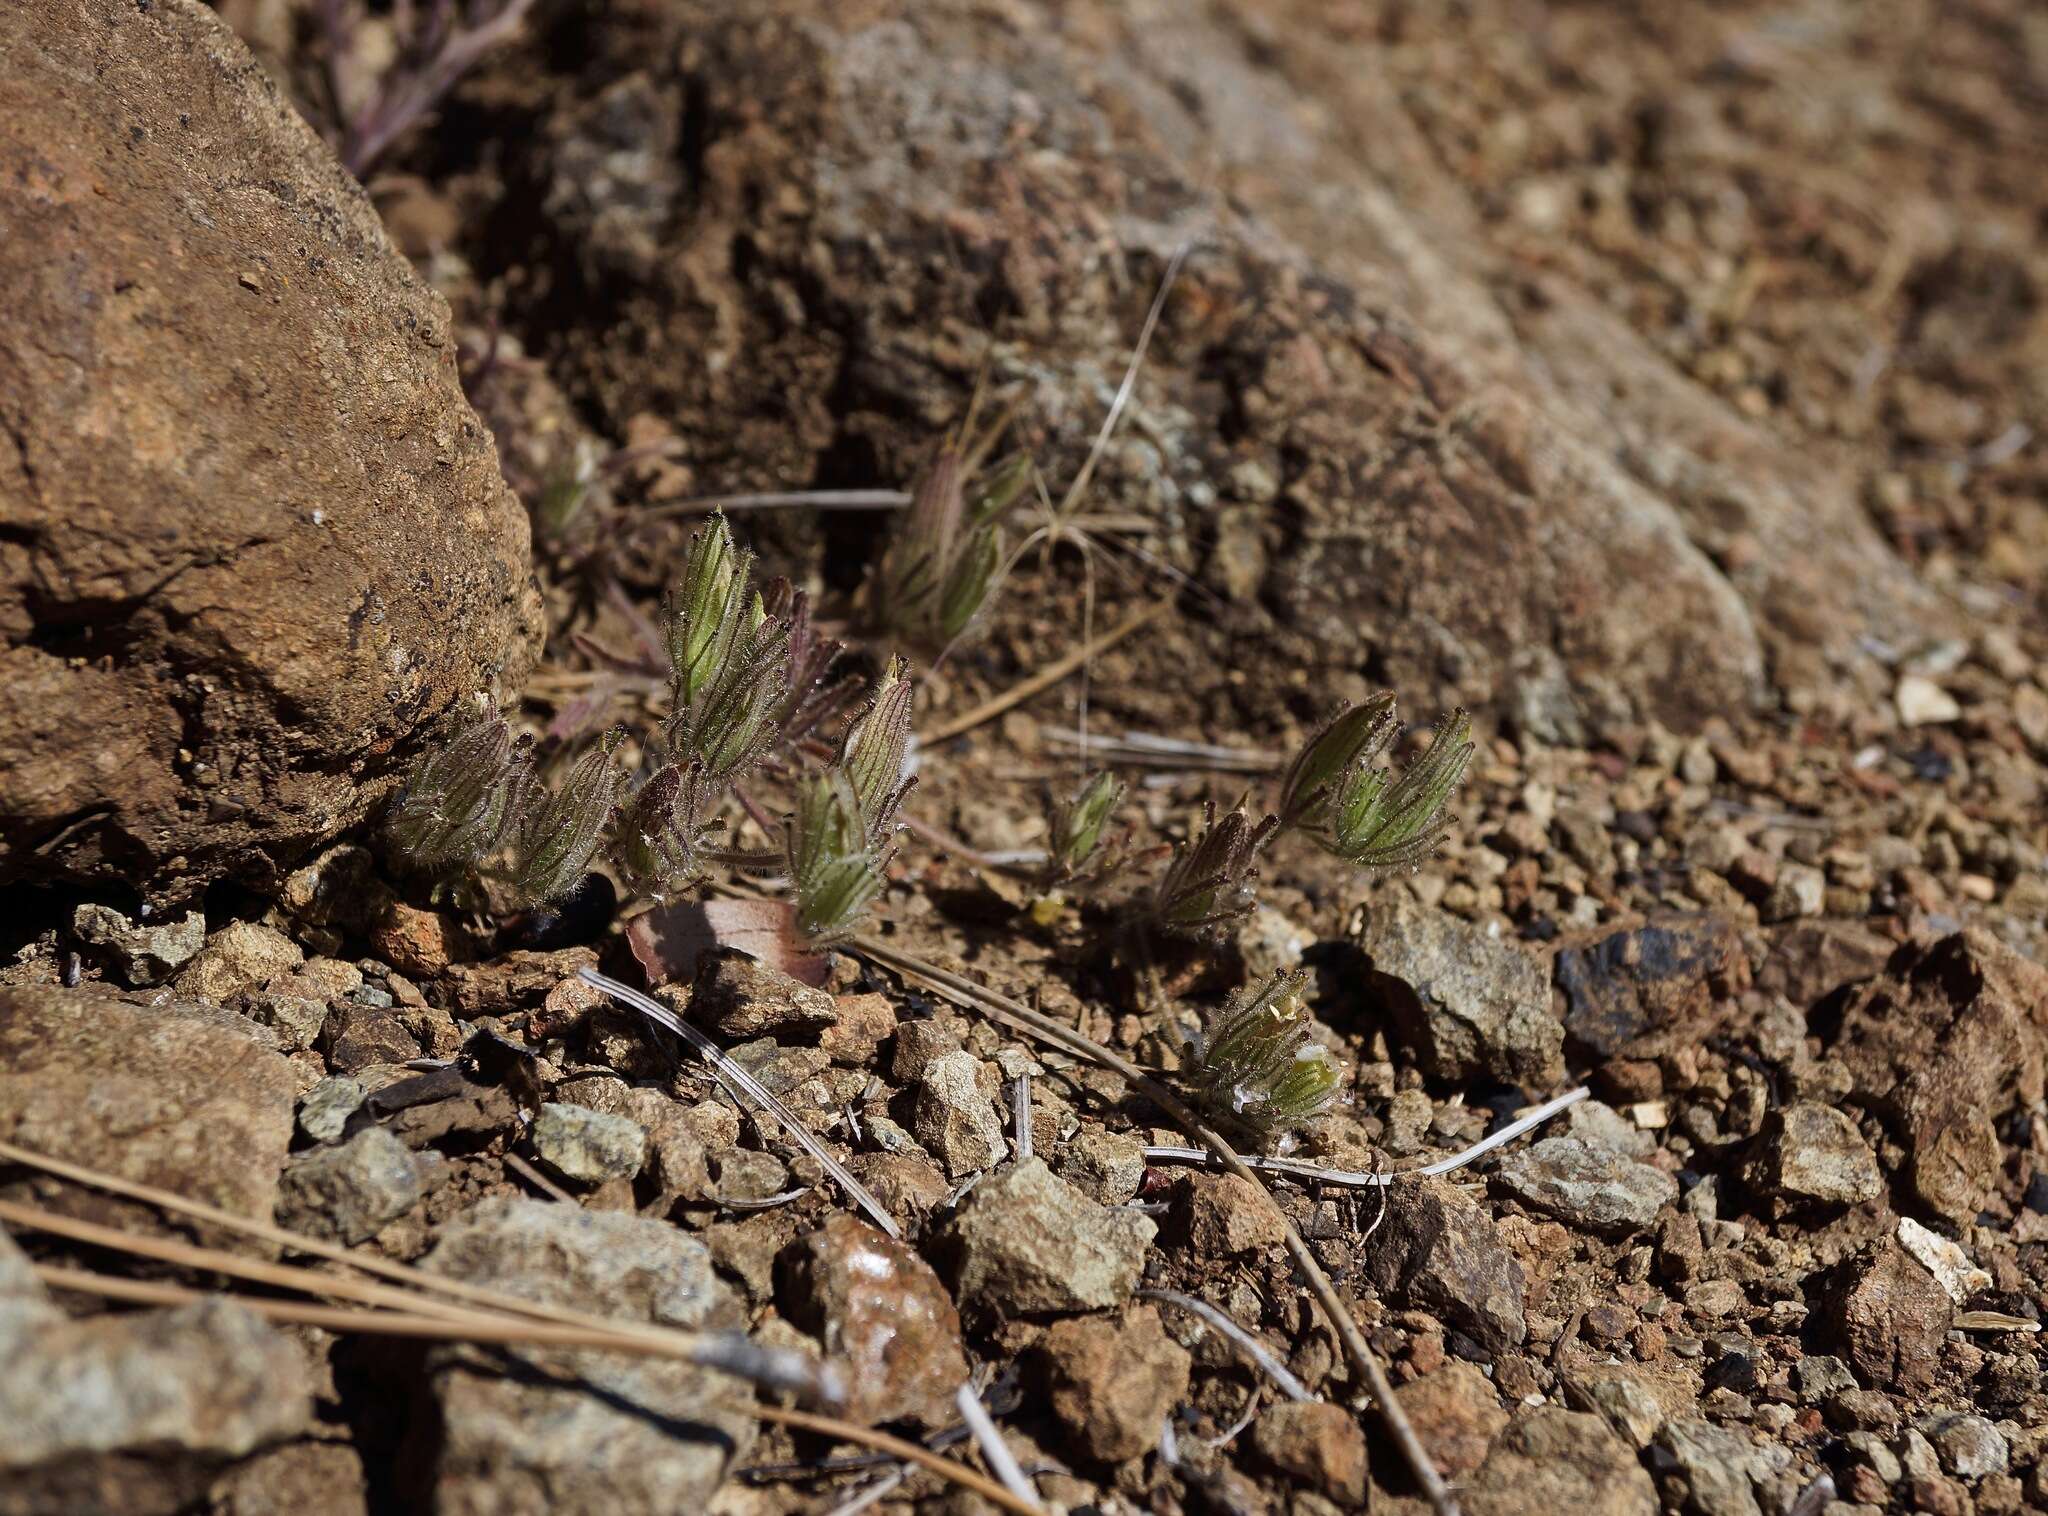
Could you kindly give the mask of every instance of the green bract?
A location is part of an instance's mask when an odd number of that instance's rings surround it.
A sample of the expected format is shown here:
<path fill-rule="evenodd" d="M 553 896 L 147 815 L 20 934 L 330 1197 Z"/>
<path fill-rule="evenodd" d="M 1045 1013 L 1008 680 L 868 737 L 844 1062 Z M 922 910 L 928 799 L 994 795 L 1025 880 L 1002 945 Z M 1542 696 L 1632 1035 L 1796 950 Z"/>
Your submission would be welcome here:
<path fill-rule="evenodd" d="M 1312 1021 L 1303 1001 L 1306 971 L 1280 971 L 1255 991 L 1239 993 L 1194 1043 L 1188 1077 L 1202 1099 L 1215 1111 L 1230 1114 L 1263 1133 L 1298 1124 L 1326 1109 L 1336 1100 L 1344 1083 L 1341 1068 L 1326 1048 L 1310 1040 Z"/>
<path fill-rule="evenodd" d="M 1255 825 L 1241 808 L 1232 810 L 1219 821 L 1212 804 L 1205 809 L 1203 830 L 1179 847 L 1152 897 L 1151 916 L 1156 925 L 1176 934 L 1197 937 L 1216 936 L 1226 926 L 1249 914 L 1255 905 L 1256 857 L 1278 827 L 1278 819 L 1270 816 Z"/>
<path fill-rule="evenodd" d="M 787 826 L 786 840 L 789 874 L 795 894 L 794 921 L 800 935 L 814 945 L 824 945 L 851 935 L 863 924 L 868 908 L 884 886 L 880 868 L 887 862 L 864 823 L 853 787 L 844 774 L 835 769 L 807 777 L 798 786 L 797 809 Z"/>

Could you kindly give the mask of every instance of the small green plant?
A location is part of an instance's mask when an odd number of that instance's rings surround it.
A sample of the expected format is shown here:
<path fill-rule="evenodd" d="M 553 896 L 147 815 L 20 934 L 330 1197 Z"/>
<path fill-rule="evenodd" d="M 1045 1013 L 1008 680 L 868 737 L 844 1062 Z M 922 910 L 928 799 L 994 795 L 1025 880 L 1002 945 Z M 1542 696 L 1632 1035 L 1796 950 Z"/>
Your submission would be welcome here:
<path fill-rule="evenodd" d="M 1466 712 L 1456 711 L 1437 723 L 1429 749 L 1395 780 L 1375 764 L 1396 731 L 1393 696 L 1384 693 L 1363 705 L 1340 710 L 1305 747 L 1284 780 L 1281 814 L 1284 823 L 1307 833 L 1333 854 L 1359 867 L 1376 868 L 1414 864 L 1431 855 L 1446 834 L 1444 812 L 1474 753 Z"/>
<path fill-rule="evenodd" d="M 1004 557 L 1001 521 L 1032 483 L 1031 458 L 1018 453 L 987 469 L 983 465 L 1009 422 L 1005 412 L 978 435 L 973 430 L 981 396 L 978 389 L 965 421 L 945 444 L 913 492 L 868 580 L 869 611 L 877 624 L 924 646 L 943 650 L 968 632 L 988 605 L 999 581 Z"/>
<path fill-rule="evenodd" d="M 1310 1039 L 1313 1021 L 1302 996 L 1309 976 L 1303 970 L 1280 971 L 1255 989 L 1241 990 L 1194 1041 L 1185 1075 L 1197 1095 L 1212 1112 L 1233 1117 L 1264 1136 L 1300 1124 L 1336 1103 L 1344 1083 L 1343 1071 L 1328 1049 Z"/>
<path fill-rule="evenodd" d="M 530 742 L 512 739 L 507 722 L 494 715 L 473 722 L 422 761 L 387 813 L 385 827 L 393 848 L 420 872 L 442 881 L 466 873 L 495 880 L 522 906 L 540 906 L 564 897 L 585 874 L 604 840 L 622 780 L 612 760 L 622 734 L 613 732 L 575 764 L 551 792 L 533 767 Z"/>
<path fill-rule="evenodd" d="M 664 606 L 671 710 L 648 740 L 647 777 L 631 788 L 613 760 L 623 735 L 615 732 L 573 764 L 550 790 L 501 717 L 479 722 L 424 758 L 386 816 L 385 835 L 396 853 L 437 880 L 470 873 L 500 881 L 523 903 L 561 899 L 602 855 L 628 885 L 659 900 L 694 881 L 714 862 L 759 870 L 787 864 L 799 933 L 814 945 L 838 940 L 858 928 L 881 886 L 902 801 L 914 782 L 907 777 L 914 689 L 906 661 L 894 659 L 822 770 L 793 777 L 794 805 L 779 852 L 747 853 L 724 847 L 720 815 L 739 785 L 765 763 L 801 768 L 804 739 L 842 703 L 844 689 L 826 682 L 841 648 L 811 627 L 805 597 L 782 580 L 756 592 L 752 556 L 737 546 L 724 516 L 715 514 L 692 539 L 675 590 Z"/>
<path fill-rule="evenodd" d="M 914 689 L 905 660 L 894 658 L 868 704 L 850 721 L 831 765 L 824 772 L 807 777 L 799 787 L 796 813 L 786 825 L 785 848 L 799 934 L 815 946 L 842 940 L 859 929 L 881 891 L 901 803 L 916 781 L 905 774 L 910 747 Z"/>
<path fill-rule="evenodd" d="M 1063 886 L 1097 884 L 1118 873 L 1127 860 L 1127 833 L 1106 837 L 1107 825 L 1126 794 L 1126 786 L 1107 770 L 1096 773 L 1068 798 L 1050 806 L 1047 856 L 1038 881 L 1049 890 Z"/>
<path fill-rule="evenodd" d="M 1429 749 L 1396 778 L 1377 765 L 1399 728 L 1393 695 L 1384 692 L 1359 705 L 1343 706 L 1310 736 L 1283 775 L 1278 810 L 1254 824 L 1241 805 L 1218 821 L 1210 807 L 1200 831 L 1179 847 L 1148 901 L 1144 919 L 1172 935 L 1213 938 L 1255 909 L 1258 855 L 1282 829 L 1300 831 L 1337 857 L 1361 869 L 1415 865 L 1430 855 L 1447 834 L 1446 811 L 1473 753 L 1467 713 L 1457 709 L 1438 723 Z"/>

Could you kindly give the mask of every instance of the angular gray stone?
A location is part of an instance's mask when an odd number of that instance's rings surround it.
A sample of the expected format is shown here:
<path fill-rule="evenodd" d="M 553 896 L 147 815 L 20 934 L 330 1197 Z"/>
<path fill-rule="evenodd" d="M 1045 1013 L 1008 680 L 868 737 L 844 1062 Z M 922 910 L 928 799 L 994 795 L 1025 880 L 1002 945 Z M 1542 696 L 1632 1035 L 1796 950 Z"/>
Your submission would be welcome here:
<path fill-rule="evenodd" d="M 114 909 L 98 904 L 80 904 L 73 913 L 72 934 L 108 965 L 129 986 L 143 987 L 164 982 L 199 951 L 205 939 L 206 922 L 201 912 L 189 911 L 174 920 L 136 922 Z"/>
<path fill-rule="evenodd" d="M 1668 1421 L 1658 1434 L 1658 1445 L 1685 1483 L 1689 1493 L 1688 1508 L 1702 1516 L 1763 1516 L 1755 1492 L 1755 1474 L 1768 1472 L 1757 1463 L 1757 1450 L 1739 1433 L 1698 1419 Z"/>
<path fill-rule="evenodd" d="M 1527 1339 L 1524 1274 L 1487 1213 L 1441 1176 L 1428 1176 L 1405 1182 L 1394 1192 L 1384 1221 L 1365 1243 L 1364 1268 L 1378 1290 L 1396 1304 L 1429 1310 L 1492 1350 L 1516 1347 Z"/>
<path fill-rule="evenodd" d="M 568 1349 L 489 1351 L 449 1344 L 429 1353 L 426 1374 L 437 1414 L 416 1423 L 432 1509 L 446 1514 L 488 1512 L 496 1516 L 667 1516 L 703 1508 L 729 1468 L 752 1444 L 753 1421 L 739 1408 L 747 1391 L 735 1381 L 682 1363 Z M 422 1265 L 431 1271 L 552 1304 L 684 1329 L 737 1329 L 742 1323 L 739 1302 L 715 1274 L 706 1247 L 666 1222 L 625 1214 L 588 1212 L 556 1203 L 506 1199 L 487 1202 L 442 1228 Z"/>
<path fill-rule="evenodd" d="M 199 1498 L 221 1465 L 301 1431 L 312 1406 L 304 1357 L 288 1338 L 241 1305 L 212 1301 L 160 1311 L 119 1312 L 73 1321 L 48 1301 L 12 1241 L 0 1233 L 0 1512 L 100 1512 L 112 1516 L 166 1516 Z"/>
<path fill-rule="evenodd" d="M 1758 1190 L 1792 1206 L 1847 1207 L 1877 1198 L 1885 1188 L 1876 1156 L 1848 1115 L 1836 1107 L 1813 1102 L 1799 1102 L 1771 1114 L 1754 1145 L 1744 1171 L 1749 1183 Z"/>
<path fill-rule="evenodd" d="M 363 1105 L 367 1092 L 361 1081 L 346 1075 L 333 1075 L 319 1081 L 300 1098 L 297 1118 L 300 1130 L 315 1142 L 327 1142 L 341 1135 L 349 1118 Z"/>
<path fill-rule="evenodd" d="M 1793 1385 L 1805 1403 L 1816 1405 L 1823 1403 L 1836 1394 L 1855 1391 L 1858 1387 L 1855 1377 L 1844 1360 L 1837 1356 L 1825 1354 L 1804 1354 L 1792 1365 L 1791 1376 Z"/>
<path fill-rule="evenodd" d="M 1398 1041 L 1431 1077 L 1460 1083 L 1486 1078 L 1538 1085 L 1553 1083 L 1562 1074 L 1563 1025 L 1551 1014 L 1549 978 L 1535 958 L 1479 927 L 1390 891 L 1368 913 L 1357 942 L 1372 961 L 1374 983 L 1389 1005 Z"/>
<path fill-rule="evenodd" d="M 911 1128 L 922 1145 L 942 1161 L 950 1177 L 957 1179 L 968 1173 L 993 1167 L 1008 1155 L 1009 1143 L 994 1098 L 1000 1079 L 996 1069 L 962 1050 L 932 1058 L 918 1075 Z"/>
<path fill-rule="evenodd" d="M 2006 1438 L 1991 1421 L 1980 1415 L 1955 1412 L 1940 1412 L 1920 1420 L 1916 1428 L 1933 1446 L 1944 1469 L 1959 1479 L 1974 1482 L 1988 1476 L 2007 1473 L 2010 1460 L 2010 1449 Z"/>
<path fill-rule="evenodd" d="M 368 1126 L 342 1145 L 318 1149 L 294 1161 L 285 1171 L 280 1186 L 278 1224 L 310 1235 L 348 1244 L 364 1241 L 416 1205 L 424 1190 L 415 1154 L 383 1126 Z"/>
<path fill-rule="evenodd" d="M 1661 1170 L 1575 1137 L 1546 1138 L 1503 1161 L 1496 1178 L 1501 1189 L 1533 1209 L 1575 1226 L 1607 1235 L 1623 1236 L 1649 1228 L 1662 1208 L 1677 1201 L 1677 1180 Z"/>
<path fill-rule="evenodd" d="M 1143 1142 L 1133 1135 L 1111 1132 L 1101 1127 L 1089 1127 L 1080 1132 L 1054 1156 L 1058 1174 L 1100 1203 L 1111 1205 L 1120 1204 L 1135 1197 L 1146 1168 Z"/>
<path fill-rule="evenodd" d="M 1146 1252 L 1156 1235 L 1155 1223 L 1140 1213 L 1103 1207 L 1052 1173 L 1035 1155 L 985 1179 L 964 1200 L 944 1233 L 954 1259 L 957 1296 L 965 1307 L 1010 1315 L 1096 1310 L 1119 1306 L 1130 1298 L 1143 1269 Z"/>
<path fill-rule="evenodd" d="M 535 1152 L 555 1170 L 571 1180 L 593 1184 L 636 1175 L 646 1158 L 647 1131 L 628 1117 L 607 1114 L 576 1105 L 549 1103 L 542 1105 L 532 1124 L 531 1137 Z"/>

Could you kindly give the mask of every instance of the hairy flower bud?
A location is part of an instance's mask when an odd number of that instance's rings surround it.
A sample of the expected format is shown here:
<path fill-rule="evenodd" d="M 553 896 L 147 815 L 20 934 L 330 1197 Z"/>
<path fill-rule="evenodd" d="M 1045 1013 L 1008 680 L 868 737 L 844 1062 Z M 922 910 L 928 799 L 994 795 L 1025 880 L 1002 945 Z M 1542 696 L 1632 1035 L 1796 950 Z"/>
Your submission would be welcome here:
<path fill-rule="evenodd" d="M 535 786 L 517 826 L 510 882 L 527 902 L 536 904 L 562 898 L 583 878 L 604 839 L 622 780 L 613 763 L 613 754 L 624 737 L 616 728 L 574 765 L 551 794 Z"/>
<path fill-rule="evenodd" d="M 1296 1125 L 1326 1109 L 1335 1101 L 1343 1083 L 1342 1070 L 1328 1050 L 1310 1040 L 1311 1020 L 1302 996 L 1309 976 L 1302 970 L 1280 971 L 1253 992 L 1241 991 L 1194 1043 L 1188 1075 L 1197 1093 L 1212 1110 L 1234 1116 L 1262 1132 Z"/>
<path fill-rule="evenodd" d="M 869 833 L 879 836 L 887 832 L 903 797 L 914 781 L 904 777 L 911 744 L 914 689 L 906 659 L 893 657 L 871 701 L 853 718 L 842 739 L 836 764 L 848 780 Z"/>
<path fill-rule="evenodd" d="M 676 706 L 689 706 L 719 676 L 737 636 L 747 628 L 751 555 L 736 547 L 724 513 L 718 512 L 693 536 L 676 590 L 668 599 L 667 641 Z M 761 614 L 757 606 L 751 618 L 757 623 Z"/>
<path fill-rule="evenodd" d="M 850 781 L 835 769 L 807 777 L 798 787 L 797 811 L 788 824 L 786 842 L 789 872 L 795 895 L 794 919 L 798 932 L 812 945 L 825 945 L 853 934 L 861 925 L 871 904 L 884 888 L 881 872 L 887 855 L 879 856 L 865 825 Z"/>
<path fill-rule="evenodd" d="M 1197 937 L 1217 936 L 1223 927 L 1249 914 L 1256 904 L 1256 856 L 1278 827 L 1278 817 L 1269 816 L 1255 826 L 1242 809 L 1234 809 L 1218 821 L 1212 804 L 1206 808 L 1202 832 L 1180 846 L 1153 894 L 1151 914 L 1156 925 L 1175 934 Z"/>
<path fill-rule="evenodd" d="M 1284 775 L 1278 812 L 1285 826 L 1314 830 L 1324 822 L 1333 792 L 1354 772 L 1374 763 L 1396 731 L 1395 700 L 1391 693 L 1380 693 L 1361 705 L 1346 704 L 1323 724 L 1302 749 Z"/>
<path fill-rule="evenodd" d="M 1108 821 L 1125 796 L 1125 785 L 1107 770 L 1097 773 L 1069 799 L 1054 808 L 1050 824 L 1046 876 L 1053 884 L 1093 875 L 1107 859 L 1101 855 L 1103 834 Z"/>
<path fill-rule="evenodd" d="M 1437 848 L 1447 829 L 1443 814 L 1475 751 L 1469 736 L 1469 717 L 1460 709 L 1438 722 L 1430 748 L 1391 784 L 1385 772 L 1360 765 L 1348 771 L 1330 805 L 1320 840 L 1330 852 L 1360 867 L 1386 867 L 1420 862 Z"/>

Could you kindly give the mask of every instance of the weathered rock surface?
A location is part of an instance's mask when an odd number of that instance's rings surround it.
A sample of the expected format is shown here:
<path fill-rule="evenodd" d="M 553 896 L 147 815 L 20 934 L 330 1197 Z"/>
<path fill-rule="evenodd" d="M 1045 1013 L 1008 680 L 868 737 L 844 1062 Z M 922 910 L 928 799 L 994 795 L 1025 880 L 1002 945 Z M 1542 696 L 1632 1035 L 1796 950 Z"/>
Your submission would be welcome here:
<path fill-rule="evenodd" d="M 1377 990 L 1387 999 L 1400 1038 L 1430 1076 L 1457 1084 L 1488 1078 L 1543 1086 L 1560 1077 L 1564 1028 L 1550 1012 L 1550 984 L 1539 963 L 1522 949 L 1474 924 L 1423 905 L 1398 892 L 1386 892 L 1367 915 L 1358 943 L 1372 960 Z"/>
<path fill-rule="evenodd" d="M 1908 1150 L 1907 1179 L 1913 1195 L 1937 1215 L 1959 1224 L 1973 1221 L 1999 1186 L 2003 1159 L 1996 1124 L 2012 1110 L 2041 1101 L 2048 1064 L 2048 971 L 1976 929 L 1899 949 L 1882 975 L 1859 986 L 1844 1008 L 1830 1054 L 1851 1072 L 1855 1097 L 1897 1122 Z"/>
<path fill-rule="evenodd" d="M 72 922 L 72 934 L 126 984 L 139 987 L 156 984 L 171 976 L 199 951 L 205 939 L 206 924 L 203 915 L 192 910 L 170 920 L 134 921 L 104 905 L 87 904 L 77 907 Z"/>
<path fill-rule="evenodd" d="M 372 1125 L 338 1146 L 318 1149 L 296 1160 L 286 1169 L 281 1182 L 278 1221 L 287 1228 L 346 1244 L 363 1242 L 420 1200 L 424 1188 L 417 1160 L 411 1150 L 387 1129 Z"/>
<path fill-rule="evenodd" d="M 523 511 L 499 476 L 491 439 L 460 394 L 445 306 L 392 249 L 369 202 L 211 9 L 192 0 L 56 0 L 17 9 L 0 39 L 0 283 L 12 293 L 0 318 L 0 877 L 111 881 L 176 900 L 225 875 L 268 886 L 296 856 L 363 815 L 423 727 L 494 682 L 521 679 L 539 623 Z"/>
<path fill-rule="evenodd" d="M 968 1374 L 958 1312 L 940 1279 L 918 1254 L 847 1213 L 839 1213 L 818 1230 L 793 1241 L 777 1259 L 779 1303 L 791 1321 L 820 1338 L 827 1353 L 844 1361 L 849 1386 L 848 1415 L 867 1424 L 908 1419 L 930 1427 L 953 1419 L 953 1396 Z"/>
<path fill-rule="evenodd" d="M 1798 1102 L 1770 1115 L 1749 1159 L 1745 1173 L 1752 1186 L 1790 1205 L 1841 1207 L 1875 1199 L 1884 1189 L 1876 1156 L 1849 1116 L 1837 1108 L 1813 1102 Z"/>
<path fill-rule="evenodd" d="M 10 1516 L 92 1511 L 112 1516 L 167 1516 L 198 1498 L 221 1465 L 300 1431 L 310 1411 L 310 1380 L 300 1351 L 276 1329 L 243 1307 L 219 1301 L 73 1321 L 46 1299 L 14 1242 L 0 1232 L 0 1513 Z"/>
<path fill-rule="evenodd" d="M 1949 1296 L 1932 1274 L 1894 1241 L 1885 1240 L 1839 1267 L 1823 1291 L 1825 1328 L 1862 1381 L 1869 1384 L 1911 1390 L 1931 1384 L 1955 1308 Z"/>
<path fill-rule="evenodd" d="M 1013 1315 L 1094 1310 L 1118 1306 L 1130 1299 L 1157 1228 L 1148 1216 L 1101 1206 L 1054 1174 L 1034 1155 L 985 1179 L 963 1201 L 944 1235 L 955 1256 L 958 1296 L 963 1305 Z"/>
<path fill-rule="evenodd" d="M 543 1105 L 534 1120 L 531 1136 L 536 1154 L 556 1171 L 576 1182 L 595 1184 L 636 1175 L 646 1159 L 649 1138 L 646 1129 L 627 1116 L 596 1111 L 582 1106 L 552 1102 Z"/>
<path fill-rule="evenodd" d="M 1165 1417 L 1187 1396 L 1192 1361 L 1189 1354 L 1166 1334 L 1155 1308 L 1140 1305 L 1119 1321 L 1097 1316 L 1056 1322 L 1039 1348 L 1053 1414 L 1087 1456 L 1105 1464 L 1142 1457 L 1158 1445 Z"/>
<path fill-rule="evenodd" d="M 507 1356 L 465 1347 L 440 1347 L 428 1355 L 429 1384 L 440 1424 L 437 1437 L 421 1424 L 422 1453 L 431 1459 L 427 1497 L 437 1512 L 545 1516 L 668 1516 L 679 1510 L 700 1509 L 753 1436 L 751 1419 L 733 1409 L 734 1381 L 685 1364 L 575 1350 L 515 1350 Z M 423 1268 L 552 1304 L 682 1328 L 735 1328 L 741 1323 L 738 1301 L 716 1276 L 704 1245 L 664 1222 L 540 1202 L 489 1201 L 442 1228 Z"/>
<path fill-rule="evenodd" d="M 1511 1155 L 1498 1169 L 1497 1181 L 1503 1190 L 1534 1209 L 1578 1227 L 1608 1235 L 1623 1236 L 1649 1228 L 1662 1208 L 1678 1199 L 1678 1183 L 1669 1173 L 1578 1137 L 1547 1138 Z"/>
<path fill-rule="evenodd" d="M 1713 1028 L 1712 1007 L 1717 1000 L 1726 1000 L 1748 983 L 1749 969 L 1738 934 L 1730 924 L 1708 917 L 1670 920 L 1618 932 L 1584 948 L 1568 948 L 1558 953 L 1554 974 L 1568 1001 L 1564 1027 L 1574 1047 L 1593 1057 L 1655 1057 L 1671 1039 L 1696 1040 Z"/>
<path fill-rule="evenodd" d="M 239 1016 L 180 1001 L 145 1008 L 99 992 L 39 988 L 0 990 L 0 1139 L 259 1219 L 271 1219 L 291 1132 L 299 1074 L 266 1040 L 270 1034 Z M 79 1214 L 154 1217 L 156 1213 L 80 1191 L 65 1191 L 60 1203 Z"/>
<path fill-rule="evenodd" d="M 1403 1184 L 1399 1205 L 1390 1205 L 1385 1220 L 1365 1245 L 1365 1267 L 1376 1288 L 1397 1303 L 1432 1310 L 1485 1346 L 1497 1350 L 1517 1346 L 1527 1338 L 1524 1275 L 1488 1213 L 1443 1178 L 1427 1177 Z"/>
<path fill-rule="evenodd" d="M 1572 1512 L 1576 1516 L 1650 1516 L 1659 1509 L 1656 1488 L 1633 1449 L 1595 1415 L 1543 1405 L 1520 1413 L 1500 1436 L 1488 1457 L 1461 1494 L 1461 1504 L 1476 1516 L 1524 1516 L 1530 1512 Z"/>
<path fill-rule="evenodd" d="M 1265 1410 L 1253 1427 L 1254 1446 L 1267 1463 L 1342 1506 L 1355 1507 L 1365 1504 L 1368 1457 L 1366 1441 L 1356 1416 L 1344 1407 L 1330 1403 L 1282 1401 Z"/>
<path fill-rule="evenodd" d="M 1237 601 L 1214 646 L 1255 633 L 1321 678 L 1373 658 L 1390 682 L 1498 704 L 1548 741 L 1631 712 L 1683 726 L 1751 700 L 1764 685 L 1766 639 L 1856 656 L 1856 633 L 1938 624 L 1941 615 L 1875 534 L 1850 478 L 1817 461 L 1787 460 L 1772 434 L 1683 373 L 1589 291 L 1491 254 L 1481 211 L 1465 201 L 1362 28 L 1305 5 L 1192 14 L 1152 6 L 1015 9 L 999 27 L 957 3 L 876 14 L 812 0 L 762 13 L 697 0 L 585 59 L 582 84 L 534 133 L 530 179 L 545 186 L 562 268 L 576 270 L 588 315 L 559 353 L 566 384 L 608 414 L 617 435 L 643 410 L 675 417 L 691 460 L 711 479 L 809 479 L 836 449 L 857 448 L 883 478 L 905 478 L 973 380 L 956 336 L 1005 311 L 996 378 L 1025 384 L 1028 413 L 1044 419 L 1053 477 L 1085 446 L 1087 397 L 1115 378 L 1099 334 L 1135 324 L 1130 282 L 1105 270 L 1104 227 L 1149 277 L 1188 229 L 1202 234 L 1135 396 L 1143 424 L 1109 450 L 1104 476 L 1175 509 L 1197 501 L 1247 544 L 1208 572 Z M 678 165 L 686 120 L 707 122 L 713 172 L 693 176 Z M 1199 185 L 1209 163 L 1229 164 L 1234 216 L 1220 225 Z M 1193 73 L 1161 56 L 1155 30 L 1171 16 L 1178 57 L 1202 60 Z"/>

